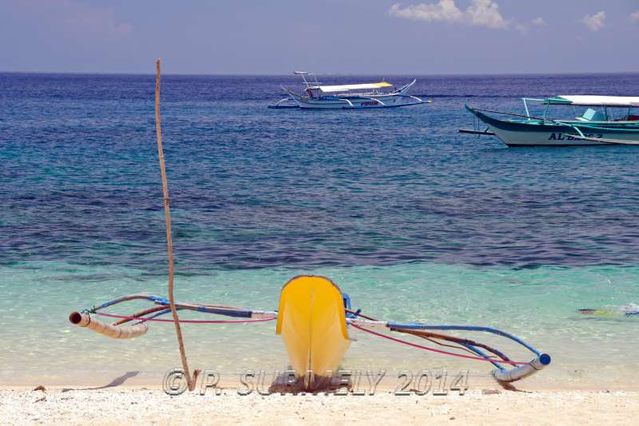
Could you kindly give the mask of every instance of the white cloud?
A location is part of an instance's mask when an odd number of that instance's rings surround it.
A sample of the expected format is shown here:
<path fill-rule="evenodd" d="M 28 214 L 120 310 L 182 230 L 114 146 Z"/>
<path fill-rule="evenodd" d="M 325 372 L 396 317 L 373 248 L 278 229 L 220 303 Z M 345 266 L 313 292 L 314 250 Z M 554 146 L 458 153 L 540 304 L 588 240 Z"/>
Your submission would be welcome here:
<path fill-rule="evenodd" d="M 539 28 L 545 26 L 546 24 L 545 20 L 541 17 L 538 17 L 531 20 L 527 23 L 523 23 L 514 21 L 510 21 L 511 25 L 514 29 L 522 34 L 528 34 L 530 27 L 535 27 Z"/>
<path fill-rule="evenodd" d="M 586 15 L 582 20 L 585 26 L 592 31 L 598 31 L 602 29 L 605 25 L 606 12 L 600 11 L 592 15 Z"/>
<path fill-rule="evenodd" d="M 633 22 L 639 23 L 639 10 L 638 10 L 634 12 L 630 15 L 630 19 L 632 23 Z"/>
<path fill-rule="evenodd" d="M 402 8 L 400 4 L 393 4 L 389 10 L 390 15 L 402 18 L 430 22 L 444 21 L 447 22 L 460 22 L 463 18 L 463 12 L 458 8 L 453 0 L 441 0 L 436 4 L 431 4 L 421 3 L 416 5 L 412 5 Z"/>
<path fill-rule="evenodd" d="M 505 28 L 509 26 L 508 21 L 502 16 L 497 3 L 491 0 L 472 0 L 471 4 L 465 9 L 461 9 L 456 5 L 455 0 L 440 0 L 436 3 L 422 3 L 411 5 L 404 7 L 397 3 L 391 6 L 388 12 L 392 16 L 414 20 L 429 22 L 439 22 L 460 23 L 496 29 L 499 28 Z"/>
<path fill-rule="evenodd" d="M 537 26 L 545 26 L 546 24 L 545 20 L 541 17 L 536 17 L 538 18 L 534 18 L 531 22 L 532 25 Z"/>
<path fill-rule="evenodd" d="M 499 6 L 494 2 L 490 0 L 473 0 L 472 4 L 466 9 L 465 13 L 469 15 L 473 24 L 483 26 L 490 28 L 503 28 L 507 26 L 507 23 L 499 11 Z"/>
<path fill-rule="evenodd" d="M 528 28 L 525 24 L 517 23 L 514 26 L 515 30 L 519 32 L 524 35 L 528 33 Z"/>

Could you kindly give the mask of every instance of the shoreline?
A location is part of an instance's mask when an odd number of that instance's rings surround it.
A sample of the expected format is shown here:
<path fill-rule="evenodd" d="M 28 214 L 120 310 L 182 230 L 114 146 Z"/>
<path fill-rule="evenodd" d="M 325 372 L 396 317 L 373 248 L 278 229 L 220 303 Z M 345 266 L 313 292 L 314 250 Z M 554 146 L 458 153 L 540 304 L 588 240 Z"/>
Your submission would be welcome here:
<path fill-rule="evenodd" d="M 639 392 L 615 391 L 544 391 L 526 392 L 474 390 L 461 395 L 396 396 L 383 393 L 368 396 L 346 395 L 273 394 L 266 396 L 254 394 L 242 395 L 209 392 L 204 395 L 194 392 L 176 396 L 168 396 L 160 388 L 118 386 L 110 389 L 88 390 L 65 390 L 56 387 L 43 390 L 0 387 L 0 416 L 9 424 L 55 423 L 115 425 L 124 422 L 148 422 L 165 424 L 192 423 L 204 424 L 240 422 L 244 424 L 262 424 L 275 421 L 287 424 L 326 424 L 328 419 L 377 423 L 391 421 L 395 423 L 425 421 L 438 424 L 460 421 L 474 424 L 493 423 L 529 423 L 534 419 L 535 424 L 627 424 L 639 415 Z"/>
<path fill-rule="evenodd" d="M 489 392 L 557 393 L 568 392 L 602 393 L 621 392 L 639 393 L 639 383 L 631 373 L 624 381 L 595 381 L 591 379 L 580 378 L 566 381 L 548 375 L 551 371 L 543 372 L 523 380 L 500 385 L 489 372 L 463 371 L 451 369 L 397 370 L 358 370 L 341 369 L 339 374 L 327 379 L 322 379 L 328 390 L 320 389 L 317 394 L 333 393 L 337 390 L 357 395 L 370 395 L 374 393 L 432 393 L 437 391 L 452 394 L 464 393 Z M 173 387 L 185 386 L 182 377 L 167 379 L 169 371 L 163 373 L 146 371 L 127 371 L 115 372 L 97 371 L 92 377 L 87 374 L 66 377 L 38 376 L 16 378 L 5 371 L 0 376 L 0 390 L 27 391 L 40 387 L 55 390 L 65 390 L 86 391 L 106 389 L 148 389 L 162 391 L 164 384 L 172 379 Z M 213 388 L 222 390 L 227 394 L 242 393 L 249 389 L 261 394 L 280 393 L 304 393 L 303 389 L 291 381 L 287 383 L 287 374 L 292 370 L 272 371 L 248 370 L 243 372 L 227 373 L 210 370 L 204 370 L 197 379 L 195 392 L 205 387 L 209 391 Z M 215 386 L 206 386 L 215 381 Z"/>

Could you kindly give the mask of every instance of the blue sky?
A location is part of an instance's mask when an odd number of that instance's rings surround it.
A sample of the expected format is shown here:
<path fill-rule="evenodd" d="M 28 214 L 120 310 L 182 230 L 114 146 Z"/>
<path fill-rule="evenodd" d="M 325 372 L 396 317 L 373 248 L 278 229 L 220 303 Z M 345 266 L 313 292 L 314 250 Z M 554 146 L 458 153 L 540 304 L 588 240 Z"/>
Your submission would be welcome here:
<path fill-rule="evenodd" d="M 639 0 L 342 0 L 184 0 L 180 1 L 142 0 L 1 0 L 0 8 L 0 71 L 151 73 L 153 58 L 162 57 L 167 73 L 224 74 L 286 74 L 296 68 L 322 73 L 351 74 L 429 74 L 611 72 L 639 72 Z"/>

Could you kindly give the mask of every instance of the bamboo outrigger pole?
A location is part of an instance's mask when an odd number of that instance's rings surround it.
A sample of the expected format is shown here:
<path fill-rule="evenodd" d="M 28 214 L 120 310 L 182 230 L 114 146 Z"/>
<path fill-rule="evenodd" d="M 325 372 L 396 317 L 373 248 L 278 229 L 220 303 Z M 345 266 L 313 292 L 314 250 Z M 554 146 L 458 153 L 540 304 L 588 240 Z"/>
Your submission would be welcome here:
<path fill-rule="evenodd" d="M 199 370 L 194 371 L 193 377 L 191 377 L 185 350 L 182 332 L 176 307 L 174 293 L 174 264 L 172 238 L 170 207 L 167 176 L 163 151 L 160 110 L 160 100 L 161 60 L 157 58 L 156 63 L 155 107 L 155 119 L 158 154 L 163 190 L 163 199 L 167 244 L 168 266 L 168 296 L 175 329 L 183 368 L 189 390 L 194 390 Z"/>

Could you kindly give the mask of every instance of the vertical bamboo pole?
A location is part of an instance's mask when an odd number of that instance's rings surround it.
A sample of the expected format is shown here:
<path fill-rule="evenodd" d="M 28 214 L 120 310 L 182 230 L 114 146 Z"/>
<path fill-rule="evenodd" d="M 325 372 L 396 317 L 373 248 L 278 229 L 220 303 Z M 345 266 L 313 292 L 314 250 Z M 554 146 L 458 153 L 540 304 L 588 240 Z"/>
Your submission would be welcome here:
<path fill-rule="evenodd" d="M 170 207 L 167 176 L 163 151 L 160 110 L 160 90 L 161 60 L 157 58 L 156 63 L 155 107 L 155 113 L 156 135 L 159 161 L 163 190 L 163 200 L 167 243 L 168 265 L 169 269 L 168 274 L 168 294 L 170 306 L 175 327 L 180 355 L 183 368 L 189 390 L 194 390 L 199 370 L 195 370 L 193 377 L 191 377 L 185 350 L 182 332 L 177 311 L 175 304 L 174 289 L 174 264 L 171 223 Z"/>

